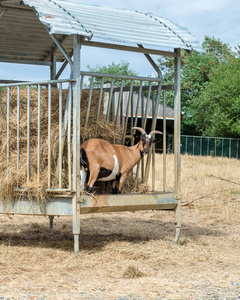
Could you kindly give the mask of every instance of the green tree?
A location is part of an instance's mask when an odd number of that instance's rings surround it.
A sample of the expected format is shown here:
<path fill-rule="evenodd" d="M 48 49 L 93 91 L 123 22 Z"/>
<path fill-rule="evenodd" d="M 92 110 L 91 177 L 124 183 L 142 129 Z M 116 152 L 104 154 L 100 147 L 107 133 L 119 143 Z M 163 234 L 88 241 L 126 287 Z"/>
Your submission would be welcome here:
<path fill-rule="evenodd" d="M 138 72 L 137 74 L 132 68 L 131 70 L 130 65 L 128 62 L 122 61 L 120 63 L 116 64 L 113 62 L 107 66 L 103 66 L 97 65 L 94 67 L 87 66 L 88 70 L 91 72 L 101 73 L 110 74 L 125 75 L 138 76 Z M 94 83 L 95 84 L 100 84 L 101 80 L 101 78 L 100 77 L 96 77 Z M 114 82 L 115 82 L 115 84 L 119 85 L 121 81 L 116 79 Z M 112 80 L 111 79 L 106 77 L 104 82 L 108 82 Z M 129 84 L 129 80 L 127 81 L 126 79 L 126 83 L 127 85 Z"/>
<path fill-rule="evenodd" d="M 207 88 L 203 90 L 200 96 L 193 99 L 193 118 L 195 119 L 197 128 L 202 134 L 211 136 L 234 137 L 240 137 L 240 60 L 237 58 L 232 58 L 228 64 L 223 64 L 214 69 L 209 79 L 209 82 Z"/>
<path fill-rule="evenodd" d="M 234 57 L 234 53 L 231 49 L 228 44 L 222 43 L 219 39 L 211 38 L 206 36 L 202 46 L 204 51 L 201 53 L 194 51 L 190 53 L 183 51 L 181 53 L 182 70 L 181 77 L 181 108 L 184 113 L 182 124 L 182 134 L 191 134 L 195 135 L 201 134 L 202 131 L 198 125 L 197 120 L 193 117 L 195 116 L 194 112 L 196 108 L 193 104 L 193 99 L 200 96 L 203 90 L 207 88 L 209 82 L 209 78 L 216 67 L 223 64 L 227 64 Z M 164 83 L 170 84 L 173 83 L 173 58 L 161 58 L 159 60 L 160 65 L 164 78 Z M 167 103 L 173 106 L 173 92 L 169 92 L 168 95 L 171 100 Z"/>

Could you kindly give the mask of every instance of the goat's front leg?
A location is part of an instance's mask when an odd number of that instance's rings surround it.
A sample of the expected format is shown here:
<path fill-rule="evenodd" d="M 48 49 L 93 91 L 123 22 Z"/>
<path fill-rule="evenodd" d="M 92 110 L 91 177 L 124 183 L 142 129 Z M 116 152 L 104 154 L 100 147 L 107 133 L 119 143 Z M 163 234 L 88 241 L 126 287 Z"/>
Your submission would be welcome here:
<path fill-rule="evenodd" d="M 129 174 L 128 173 L 126 174 L 122 174 L 119 180 L 118 189 L 118 194 L 121 194 L 121 190 L 124 182 L 125 182 L 126 179 Z"/>
<path fill-rule="evenodd" d="M 119 180 L 114 180 L 112 186 L 112 193 L 115 194 L 121 194 L 121 192 L 118 188 L 119 182 Z"/>

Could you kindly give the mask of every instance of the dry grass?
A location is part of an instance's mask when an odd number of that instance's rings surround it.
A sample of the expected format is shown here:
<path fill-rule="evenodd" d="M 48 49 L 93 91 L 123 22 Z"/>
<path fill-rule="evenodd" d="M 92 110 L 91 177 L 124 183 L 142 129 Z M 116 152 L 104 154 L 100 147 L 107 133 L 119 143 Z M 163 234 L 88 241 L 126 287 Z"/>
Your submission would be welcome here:
<path fill-rule="evenodd" d="M 76 257 L 73 252 L 73 239 L 71 231 L 71 218 L 56 218 L 53 229 L 48 229 L 48 219 L 43 217 L 0 216 L 0 296 L 4 298 L 17 299 L 124 299 L 190 299 L 238 299 L 240 292 L 240 226 L 239 222 L 240 212 L 239 160 L 222 158 L 182 156 L 182 184 L 183 202 L 187 202 L 208 194 L 212 194 L 195 201 L 190 205 L 182 207 L 182 234 L 178 245 L 173 243 L 175 231 L 173 220 L 173 212 L 161 211 L 153 211 L 129 213 L 119 213 L 92 215 L 84 215 L 81 219 L 81 238 L 80 255 Z M 173 174 L 173 157 L 168 155 L 169 179 Z M 158 154 L 156 163 L 161 167 L 162 156 Z M 159 175 L 157 188 L 161 189 L 161 176 Z M 168 181 L 168 188 L 172 189 L 172 181 Z M 230 180 L 236 183 L 213 177 L 215 176 Z"/>

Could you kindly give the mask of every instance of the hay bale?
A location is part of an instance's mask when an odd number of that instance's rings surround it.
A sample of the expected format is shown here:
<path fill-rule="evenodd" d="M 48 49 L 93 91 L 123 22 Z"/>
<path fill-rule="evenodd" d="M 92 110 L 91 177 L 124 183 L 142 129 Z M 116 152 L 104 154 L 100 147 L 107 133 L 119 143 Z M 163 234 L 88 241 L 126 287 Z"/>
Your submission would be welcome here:
<path fill-rule="evenodd" d="M 10 162 L 8 167 L 6 158 L 7 154 L 7 96 L 5 90 L 1 95 L 1 105 L 0 128 L 1 132 L 0 141 L 0 197 L 7 199 L 23 195 L 27 190 L 28 196 L 36 196 L 38 199 L 45 200 L 47 195 L 47 178 L 48 156 L 48 142 L 47 138 L 48 134 L 48 89 L 41 89 L 41 136 L 40 155 L 41 159 L 40 164 L 40 185 L 38 182 L 37 170 L 38 144 L 38 92 L 35 88 L 30 90 L 30 98 L 31 96 L 30 109 L 31 113 L 30 126 L 30 180 L 27 182 L 27 93 L 27 88 L 21 88 L 20 93 L 20 120 L 19 124 L 20 140 L 20 162 L 19 169 L 17 169 L 17 141 L 17 89 L 13 88 L 10 93 Z M 52 89 L 52 112 L 51 116 L 52 120 L 51 142 L 52 156 L 52 170 L 56 170 L 56 166 L 58 153 L 59 104 L 59 96 L 57 88 Z M 63 91 L 63 99 L 67 98 L 67 91 Z"/>
<path fill-rule="evenodd" d="M 19 124 L 20 140 L 20 162 L 19 169 L 17 169 L 17 125 L 17 89 L 13 87 L 10 91 L 10 164 L 7 163 L 7 147 L 8 143 L 7 136 L 7 93 L 5 89 L 1 94 L 0 135 L 0 198 L 6 200 L 25 195 L 29 197 L 36 197 L 39 201 L 44 202 L 47 200 L 48 172 L 48 89 L 41 89 L 41 126 L 40 165 L 40 182 L 38 182 L 37 162 L 38 152 L 38 89 L 30 89 L 30 109 L 31 113 L 30 126 L 30 178 L 27 182 L 27 88 L 20 88 L 20 120 Z M 102 138 L 109 141 L 119 143 L 122 134 L 120 128 L 109 122 L 106 124 L 103 112 L 104 104 L 102 99 L 101 103 L 99 122 L 96 121 L 96 114 L 99 98 L 99 91 L 93 89 L 88 125 L 84 127 L 86 113 L 89 94 L 89 90 L 83 90 L 81 98 L 81 143 L 86 140 L 93 137 Z M 51 111 L 51 171 L 52 169 L 51 179 L 52 187 L 56 181 L 56 172 L 59 149 L 59 92 L 57 88 L 52 88 L 52 95 L 51 100 L 52 104 Z M 62 174 L 63 188 L 67 188 L 68 182 L 68 169 L 67 150 L 65 145 L 63 153 L 63 167 Z M 124 186 L 124 192 L 126 193 L 136 189 L 135 184 L 126 184 Z M 67 95 L 67 90 L 62 91 L 63 104 L 62 113 L 64 114 Z M 101 182 L 97 193 L 105 193 L 106 191 L 104 183 Z M 129 178 L 127 182 L 134 181 Z"/>

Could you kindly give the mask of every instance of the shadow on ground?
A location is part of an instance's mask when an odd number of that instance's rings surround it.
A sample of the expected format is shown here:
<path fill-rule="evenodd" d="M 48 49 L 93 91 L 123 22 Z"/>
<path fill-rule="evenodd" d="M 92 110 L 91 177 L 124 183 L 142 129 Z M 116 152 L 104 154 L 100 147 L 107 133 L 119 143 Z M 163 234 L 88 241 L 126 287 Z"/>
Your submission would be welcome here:
<path fill-rule="evenodd" d="M 158 219 L 145 219 L 133 216 L 113 216 L 91 217 L 81 220 L 80 251 L 99 251 L 108 244 L 117 241 L 122 241 L 132 243 L 144 243 L 153 240 L 160 240 L 173 242 L 175 235 L 175 231 L 174 222 L 163 221 Z M 73 251 L 73 239 L 71 218 L 61 220 L 61 217 L 54 222 L 54 226 L 51 230 L 46 219 L 41 222 L 36 223 L 33 218 L 29 218 L 29 222 L 18 222 L 11 225 L 11 220 L 0 224 L 0 245 L 5 244 L 13 246 L 24 246 L 31 247 L 54 248 L 66 251 Z M 224 233 L 216 228 L 210 228 L 206 226 L 191 224 L 183 224 L 181 231 L 181 235 L 179 245 L 186 245 L 189 240 L 196 241 L 203 236 L 223 236 Z"/>

